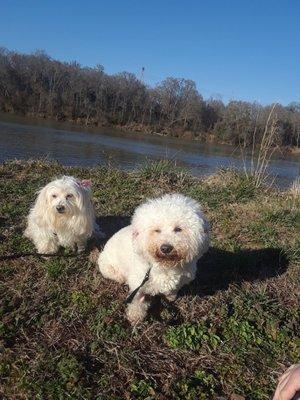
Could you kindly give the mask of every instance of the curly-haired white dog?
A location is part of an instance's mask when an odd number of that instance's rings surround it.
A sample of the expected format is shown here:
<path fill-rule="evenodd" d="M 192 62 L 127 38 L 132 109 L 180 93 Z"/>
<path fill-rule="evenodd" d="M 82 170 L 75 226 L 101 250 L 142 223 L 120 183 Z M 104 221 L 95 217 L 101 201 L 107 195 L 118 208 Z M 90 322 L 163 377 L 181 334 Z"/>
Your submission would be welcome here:
<path fill-rule="evenodd" d="M 99 256 L 98 262 L 99 268 L 104 277 L 123 283 L 129 284 L 130 293 L 140 286 L 147 272 L 151 268 L 149 280 L 139 289 L 132 302 L 127 308 L 127 316 L 130 322 L 134 324 L 145 317 L 150 303 L 146 295 L 164 294 L 169 300 L 175 300 L 177 293 L 182 286 L 192 281 L 195 277 L 197 260 L 209 249 L 209 225 L 203 214 L 199 205 L 196 201 L 180 194 L 168 194 L 158 198 L 150 200 L 138 207 L 133 216 L 131 225 L 124 228 L 117 232 L 106 244 L 103 251 Z"/>
<path fill-rule="evenodd" d="M 60 246 L 65 247 L 69 247 L 80 252 L 84 250 L 88 239 L 98 227 L 95 222 L 94 212 L 91 197 L 91 182 L 86 180 L 81 181 L 69 176 L 64 176 L 60 179 L 54 180 L 46 185 L 39 193 L 35 203 L 29 213 L 27 226 L 24 235 L 33 241 L 39 253 L 48 254 L 56 253 Z"/>

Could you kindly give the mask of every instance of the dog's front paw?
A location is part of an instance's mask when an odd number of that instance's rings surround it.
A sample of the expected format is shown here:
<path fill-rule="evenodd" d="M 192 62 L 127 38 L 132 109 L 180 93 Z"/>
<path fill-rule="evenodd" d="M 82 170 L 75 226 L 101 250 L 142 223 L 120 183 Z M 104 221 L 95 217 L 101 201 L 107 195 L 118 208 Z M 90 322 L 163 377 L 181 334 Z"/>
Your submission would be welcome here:
<path fill-rule="evenodd" d="M 84 252 L 85 250 L 85 246 L 77 246 L 77 253 L 80 254 Z"/>
<path fill-rule="evenodd" d="M 127 318 L 131 325 L 135 325 L 142 321 L 143 321 L 147 314 L 148 305 L 146 303 L 138 302 L 133 302 L 127 307 L 126 314 Z"/>
<path fill-rule="evenodd" d="M 51 242 L 48 243 L 40 245 L 37 246 L 37 250 L 39 254 L 43 254 L 43 256 L 47 258 L 47 255 L 52 256 L 50 255 L 56 254 L 59 248 L 57 245 Z"/>
<path fill-rule="evenodd" d="M 76 253 L 80 254 L 84 252 L 86 248 L 87 242 L 88 241 L 80 240 L 78 241 L 72 246 L 72 250 Z"/>
<path fill-rule="evenodd" d="M 170 294 L 165 296 L 168 301 L 173 302 L 177 299 L 177 294 Z"/>

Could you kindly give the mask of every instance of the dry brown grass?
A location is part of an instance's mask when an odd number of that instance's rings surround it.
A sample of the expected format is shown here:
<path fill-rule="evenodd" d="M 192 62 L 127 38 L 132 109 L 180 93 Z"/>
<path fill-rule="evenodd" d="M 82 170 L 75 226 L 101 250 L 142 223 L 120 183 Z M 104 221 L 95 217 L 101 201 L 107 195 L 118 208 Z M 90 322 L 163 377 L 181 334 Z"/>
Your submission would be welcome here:
<path fill-rule="evenodd" d="M 62 173 L 74 174 L 84 178 L 93 176 L 95 206 L 103 230 L 109 235 L 129 223 L 129 218 L 137 204 L 147 197 L 165 192 L 179 191 L 192 196 L 201 202 L 212 223 L 213 240 L 210 252 L 200 261 L 197 280 L 183 291 L 175 304 L 181 318 L 174 322 L 167 310 L 163 309 L 157 299 L 148 319 L 133 332 L 124 316 L 126 288 L 102 278 L 87 254 L 75 258 L 59 258 L 46 261 L 33 256 L 2 262 L 0 273 L 0 309 L 2 321 L 0 326 L 2 353 L 0 364 L 0 394 L 8 399 L 207 399 L 230 398 L 234 393 L 250 400 L 263 400 L 271 397 L 278 375 L 290 364 L 298 360 L 299 304 L 298 287 L 299 277 L 299 208 L 292 208 L 287 193 L 259 190 L 242 175 L 226 171 L 227 184 L 222 186 L 223 179 L 217 178 L 203 181 L 155 166 L 130 174 L 111 169 L 97 168 L 92 170 L 75 168 L 68 169 L 58 165 L 41 162 L 17 162 L 0 166 L 0 195 L 3 200 L 0 210 L 1 254 L 32 251 L 33 247 L 22 235 L 25 217 L 36 190 L 51 178 Z"/>
<path fill-rule="evenodd" d="M 251 161 L 249 169 L 246 165 L 246 159 L 242 148 L 240 148 L 244 162 L 244 171 L 247 177 L 252 180 L 257 188 L 264 186 L 271 186 L 273 182 L 269 175 L 267 170 L 271 159 L 278 146 L 276 146 L 278 135 L 278 120 L 276 114 L 276 108 L 277 104 L 275 103 L 272 107 L 266 122 L 263 134 L 257 149 L 256 146 L 256 128 L 253 133 L 253 137 L 251 155 Z"/>

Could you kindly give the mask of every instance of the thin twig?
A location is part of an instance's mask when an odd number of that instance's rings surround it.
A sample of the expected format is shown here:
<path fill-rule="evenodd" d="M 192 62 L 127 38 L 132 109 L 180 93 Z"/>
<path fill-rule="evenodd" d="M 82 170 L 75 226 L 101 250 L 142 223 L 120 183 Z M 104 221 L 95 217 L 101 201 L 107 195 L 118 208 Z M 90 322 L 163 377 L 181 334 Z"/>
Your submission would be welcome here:
<path fill-rule="evenodd" d="M 19 258 L 32 256 L 45 257 L 58 257 L 69 258 L 80 257 L 80 256 L 85 253 L 77 254 L 67 254 L 69 255 L 54 253 L 56 254 L 49 254 L 30 252 L 32 253 L 19 253 L 11 254 L 0 256 L 0 261 L 6 260 L 10 260 Z"/>

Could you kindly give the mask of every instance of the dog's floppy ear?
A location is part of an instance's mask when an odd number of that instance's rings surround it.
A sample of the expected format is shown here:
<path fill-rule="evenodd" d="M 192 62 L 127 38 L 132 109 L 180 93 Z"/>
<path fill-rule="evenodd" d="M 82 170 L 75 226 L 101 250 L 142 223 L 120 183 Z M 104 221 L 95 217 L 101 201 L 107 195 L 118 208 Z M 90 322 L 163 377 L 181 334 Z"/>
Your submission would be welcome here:
<path fill-rule="evenodd" d="M 89 179 L 87 179 L 79 181 L 79 185 L 84 188 L 87 189 L 91 189 L 92 183 L 93 182 Z"/>
<path fill-rule="evenodd" d="M 48 206 L 48 198 L 47 194 L 48 190 L 48 186 L 43 187 L 38 193 L 38 195 L 36 201 L 36 207 L 40 207 L 41 209 L 41 213 L 43 210 L 43 208 Z"/>
<path fill-rule="evenodd" d="M 140 248 L 139 231 L 135 228 L 137 227 L 133 227 L 132 232 L 132 244 L 134 248 L 135 253 L 136 252 L 140 252 Z"/>
<path fill-rule="evenodd" d="M 48 186 L 43 187 L 38 193 L 38 195 L 34 206 L 35 214 L 38 219 L 40 225 L 44 224 L 48 220 L 50 212 L 48 193 Z"/>
<path fill-rule="evenodd" d="M 136 230 L 138 229 L 134 229 L 132 233 L 132 236 L 133 240 L 136 239 L 139 234 L 140 233 Z"/>

